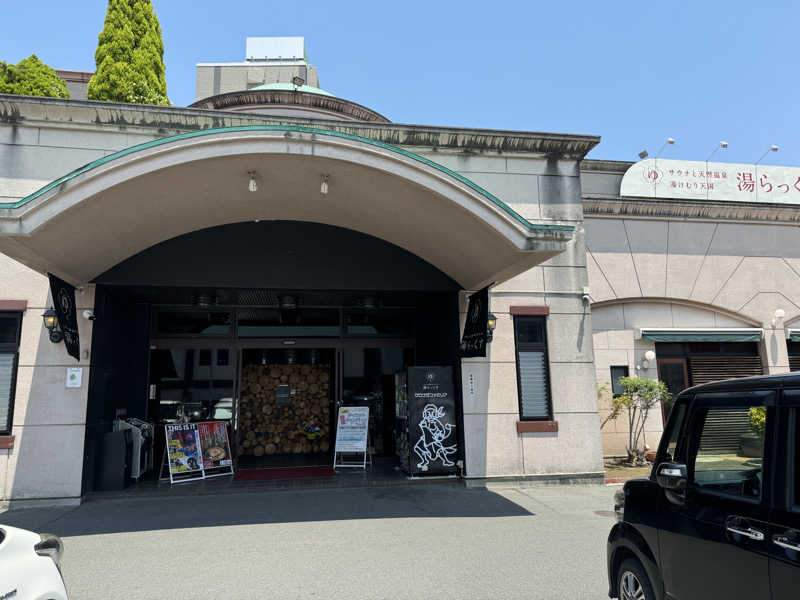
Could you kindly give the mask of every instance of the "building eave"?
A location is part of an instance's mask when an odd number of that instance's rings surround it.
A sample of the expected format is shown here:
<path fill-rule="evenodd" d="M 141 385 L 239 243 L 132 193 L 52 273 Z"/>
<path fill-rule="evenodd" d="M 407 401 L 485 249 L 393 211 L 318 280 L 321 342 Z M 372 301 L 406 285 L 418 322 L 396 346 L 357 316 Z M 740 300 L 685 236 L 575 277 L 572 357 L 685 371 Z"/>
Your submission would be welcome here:
<path fill-rule="evenodd" d="M 635 163 L 630 161 L 603 160 L 593 159 L 584 159 L 581 163 L 580 168 L 581 172 L 619 173 L 623 174 Z"/>
<path fill-rule="evenodd" d="M 284 117 L 278 118 L 248 113 L 194 108 L 170 107 L 93 101 L 7 95 L 0 94 L 0 123 L 47 123 L 49 127 L 59 123 L 75 127 L 83 123 L 93 126 L 107 125 L 128 130 L 140 129 L 166 136 L 206 129 L 265 124 L 275 124 L 317 126 L 394 145 L 447 149 L 469 153 L 498 152 L 541 154 L 576 160 L 580 160 L 601 141 L 600 136 L 432 126 L 391 123 L 362 123 L 351 121 L 317 120 Z"/>
<path fill-rule="evenodd" d="M 583 200 L 584 217 L 667 219 L 714 221 L 761 222 L 795 224 L 800 223 L 800 206 L 779 204 L 704 201 L 690 200 L 637 198 L 626 198 L 584 194 Z"/>

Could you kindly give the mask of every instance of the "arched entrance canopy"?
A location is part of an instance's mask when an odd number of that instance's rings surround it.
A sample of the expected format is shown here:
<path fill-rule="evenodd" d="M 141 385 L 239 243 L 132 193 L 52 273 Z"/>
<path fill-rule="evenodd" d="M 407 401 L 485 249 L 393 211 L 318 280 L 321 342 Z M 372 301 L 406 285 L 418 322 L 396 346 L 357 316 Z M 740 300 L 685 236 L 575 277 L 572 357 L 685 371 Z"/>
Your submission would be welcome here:
<path fill-rule="evenodd" d="M 322 223 L 359 231 L 398 245 L 432 264 L 468 290 L 503 281 L 561 252 L 574 233 L 572 226 L 531 224 L 496 197 L 463 176 L 410 151 L 367 138 L 310 127 L 282 125 L 258 125 L 205 130 L 168 137 L 125 149 L 82 167 L 13 204 L 0 205 L 0 251 L 42 272 L 50 271 L 76 283 L 88 282 L 127 258 L 151 246 L 186 233 L 218 225 L 253 220 L 289 220 Z M 248 191 L 249 172 L 255 173 L 257 192 Z M 328 177 L 329 194 L 319 193 L 323 175 Z"/>

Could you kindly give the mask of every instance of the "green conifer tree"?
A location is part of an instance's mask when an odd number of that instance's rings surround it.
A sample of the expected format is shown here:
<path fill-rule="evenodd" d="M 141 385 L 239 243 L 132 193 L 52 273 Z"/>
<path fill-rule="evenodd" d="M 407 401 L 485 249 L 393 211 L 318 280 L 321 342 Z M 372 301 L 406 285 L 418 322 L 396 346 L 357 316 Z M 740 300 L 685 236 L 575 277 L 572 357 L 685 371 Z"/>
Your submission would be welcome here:
<path fill-rule="evenodd" d="M 0 61 L 0 93 L 34 96 L 41 96 L 63 98 L 70 98 L 65 81 L 59 77 L 54 69 L 44 63 L 34 54 L 13 66 Z"/>
<path fill-rule="evenodd" d="M 163 59 L 164 47 L 160 25 L 150 0 L 109 0 L 104 26 L 98 37 L 98 46 L 95 54 L 96 72 L 88 83 L 88 98 L 96 100 L 162 105 L 169 105 Z"/>

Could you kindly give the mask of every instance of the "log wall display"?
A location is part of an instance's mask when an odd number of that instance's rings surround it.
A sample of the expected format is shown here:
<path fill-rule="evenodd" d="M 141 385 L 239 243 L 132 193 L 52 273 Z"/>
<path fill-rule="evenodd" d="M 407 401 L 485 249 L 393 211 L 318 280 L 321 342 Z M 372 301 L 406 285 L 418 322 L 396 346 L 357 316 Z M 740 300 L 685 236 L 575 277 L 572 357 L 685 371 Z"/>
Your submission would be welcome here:
<path fill-rule="evenodd" d="M 242 367 L 242 390 L 240 398 L 239 416 L 240 420 L 239 445 L 240 455 L 253 456 L 280 454 L 299 454 L 328 452 L 330 448 L 330 365 L 246 365 Z M 280 400 L 276 392 L 281 385 L 290 387 L 289 403 Z M 302 432 L 315 426 L 319 429 L 311 439 Z"/>

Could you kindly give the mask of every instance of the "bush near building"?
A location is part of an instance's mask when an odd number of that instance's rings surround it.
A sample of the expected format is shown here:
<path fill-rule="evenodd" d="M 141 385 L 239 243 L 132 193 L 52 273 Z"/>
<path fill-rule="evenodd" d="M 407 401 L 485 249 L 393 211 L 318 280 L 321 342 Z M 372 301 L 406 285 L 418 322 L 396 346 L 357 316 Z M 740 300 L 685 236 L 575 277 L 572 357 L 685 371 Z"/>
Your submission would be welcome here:
<path fill-rule="evenodd" d="M 612 400 L 611 419 L 617 419 L 623 412 L 627 414 L 628 424 L 627 463 L 635 466 L 646 465 L 645 454 L 646 449 L 642 445 L 646 423 L 651 410 L 659 405 L 670 401 L 671 395 L 664 383 L 660 381 L 637 377 L 621 377 L 619 381 L 624 392 Z"/>
<path fill-rule="evenodd" d="M 55 70 L 43 62 L 34 54 L 14 65 L 0 62 L 0 93 L 31 96 L 40 96 L 62 98 L 70 98 L 70 94 L 67 89 L 65 81 L 58 76 Z"/>

